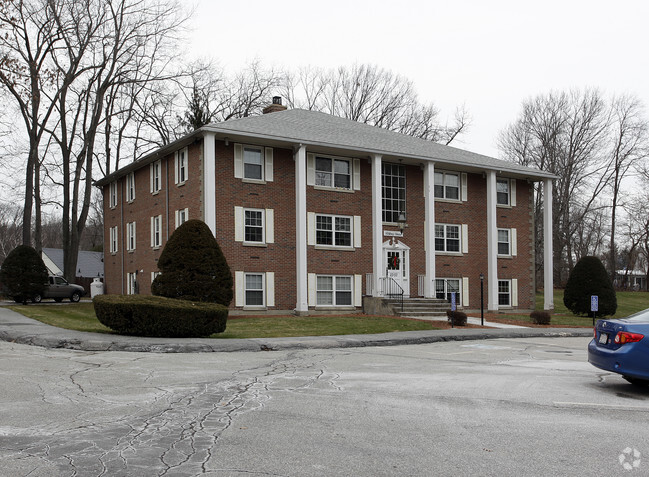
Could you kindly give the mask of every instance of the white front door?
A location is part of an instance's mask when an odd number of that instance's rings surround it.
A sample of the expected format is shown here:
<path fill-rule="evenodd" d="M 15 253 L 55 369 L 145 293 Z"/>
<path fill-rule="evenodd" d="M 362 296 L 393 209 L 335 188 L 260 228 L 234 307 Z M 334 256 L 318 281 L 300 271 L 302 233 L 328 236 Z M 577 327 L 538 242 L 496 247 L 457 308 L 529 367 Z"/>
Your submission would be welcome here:
<path fill-rule="evenodd" d="M 399 241 L 393 242 L 387 241 L 384 245 L 384 254 L 385 276 L 391 279 L 403 290 L 404 296 L 410 296 L 409 275 L 409 248 Z M 389 284 L 391 280 L 386 280 Z"/>

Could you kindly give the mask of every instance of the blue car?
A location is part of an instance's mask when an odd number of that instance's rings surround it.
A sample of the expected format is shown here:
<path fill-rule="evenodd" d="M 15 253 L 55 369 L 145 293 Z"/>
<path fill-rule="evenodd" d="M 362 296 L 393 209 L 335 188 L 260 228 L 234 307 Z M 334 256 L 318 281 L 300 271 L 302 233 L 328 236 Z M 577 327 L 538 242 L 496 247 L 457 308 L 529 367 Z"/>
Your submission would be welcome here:
<path fill-rule="evenodd" d="M 598 320 L 594 330 L 594 337 L 588 346 L 588 359 L 591 364 L 604 370 L 620 374 L 628 381 L 634 384 L 644 385 L 649 384 L 649 309 L 647 309 L 622 319 Z"/>

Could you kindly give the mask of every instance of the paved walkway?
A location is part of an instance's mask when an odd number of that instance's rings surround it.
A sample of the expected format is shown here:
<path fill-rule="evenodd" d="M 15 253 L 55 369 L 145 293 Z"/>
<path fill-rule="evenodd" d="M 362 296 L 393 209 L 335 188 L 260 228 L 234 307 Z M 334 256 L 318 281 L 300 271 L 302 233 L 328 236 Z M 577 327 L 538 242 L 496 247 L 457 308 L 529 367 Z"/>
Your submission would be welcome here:
<path fill-rule="evenodd" d="M 588 328 L 507 328 L 475 329 L 457 328 L 446 330 L 417 331 L 374 334 L 286 338 L 230 339 L 188 338 L 152 338 L 72 331 L 47 325 L 0 306 L 0 340 L 50 348 L 60 348 L 90 351 L 119 351 L 173 353 L 206 352 L 265 351 L 314 348 L 319 349 L 376 346 L 390 346 L 408 344 L 419 344 L 448 341 L 476 340 L 502 338 L 552 337 L 587 337 L 592 335 L 592 330 Z"/>
<path fill-rule="evenodd" d="M 483 325 L 490 328 L 509 329 L 523 329 L 528 328 L 523 326 L 492 322 L 485 320 Z M 447 322 L 447 317 L 422 317 L 406 317 L 427 321 L 432 321 Z M 467 317 L 467 324 L 482 326 L 482 322 L 481 318 L 471 317 Z"/>

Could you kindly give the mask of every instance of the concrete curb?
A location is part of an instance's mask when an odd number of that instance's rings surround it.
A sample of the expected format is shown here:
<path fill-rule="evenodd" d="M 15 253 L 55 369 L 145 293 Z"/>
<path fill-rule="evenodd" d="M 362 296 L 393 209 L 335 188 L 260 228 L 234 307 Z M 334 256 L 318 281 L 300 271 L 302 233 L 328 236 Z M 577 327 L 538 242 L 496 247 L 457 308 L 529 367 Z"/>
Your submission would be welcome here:
<path fill-rule="evenodd" d="M 397 332 L 380 334 L 259 339 L 229 339 L 225 340 L 200 338 L 148 338 L 73 331 L 50 326 L 24 316 L 4 307 L 0 307 L 0 339 L 9 342 L 44 347 L 88 351 L 115 351 L 136 352 L 179 353 L 298 350 L 303 349 L 322 349 L 406 345 L 453 341 L 479 340 L 505 338 L 558 337 L 589 337 L 593 334 L 591 328 L 527 328 L 505 329 L 461 329 Z"/>

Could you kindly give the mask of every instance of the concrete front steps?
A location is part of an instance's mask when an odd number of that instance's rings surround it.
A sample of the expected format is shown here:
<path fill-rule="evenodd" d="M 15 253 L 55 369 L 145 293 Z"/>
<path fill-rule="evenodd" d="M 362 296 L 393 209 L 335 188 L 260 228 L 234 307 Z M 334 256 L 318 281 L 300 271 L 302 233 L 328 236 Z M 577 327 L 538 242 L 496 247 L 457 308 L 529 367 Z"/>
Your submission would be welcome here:
<path fill-rule="evenodd" d="M 400 316 L 404 316 L 416 318 L 446 318 L 446 311 L 450 310 L 451 306 L 446 300 L 440 299 L 412 298 L 404 298 L 403 303 L 403 311 L 401 308 L 401 301 L 398 299 L 384 299 L 382 302 L 393 309 L 395 315 Z"/>

